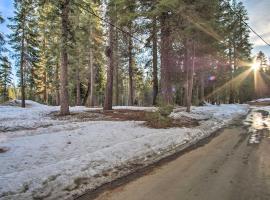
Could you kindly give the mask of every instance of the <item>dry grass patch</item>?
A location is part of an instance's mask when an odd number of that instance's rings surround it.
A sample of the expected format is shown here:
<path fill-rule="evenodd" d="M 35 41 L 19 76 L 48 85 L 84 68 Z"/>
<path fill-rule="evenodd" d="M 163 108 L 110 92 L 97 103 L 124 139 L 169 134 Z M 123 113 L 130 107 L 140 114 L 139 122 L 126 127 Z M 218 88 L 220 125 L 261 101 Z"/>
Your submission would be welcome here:
<path fill-rule="evenodd" d="M 52 113 L 52 117 L 55 119 L 61 120 L 84 121 L 145 121 L 144 125 L 151 128 L 155 128 L 159 129 L 163 128 L 184 127 L 194 127 L 199 125 L 198 121 L 190 118 L 184 117 L 179 118 L 181 119 L 173 119 L 167 116 L 171 113 L 170 109 L 164 108 L 160 108 L 158 111 L 154 112 L 138 110 L 117 109 L 110 111 L 96 110 L 77 113 L 73 113 L 67 116 L 61 116 L 57 113 Z"/>

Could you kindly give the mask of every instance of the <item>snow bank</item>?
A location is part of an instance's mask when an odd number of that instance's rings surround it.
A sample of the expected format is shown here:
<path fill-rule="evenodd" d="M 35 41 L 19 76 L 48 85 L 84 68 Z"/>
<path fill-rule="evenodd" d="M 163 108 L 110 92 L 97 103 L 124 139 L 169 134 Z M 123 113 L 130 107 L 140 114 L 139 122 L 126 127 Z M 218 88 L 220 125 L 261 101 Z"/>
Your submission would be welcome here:
<path fill-rule="evenodd" d="M 0 105 L 0 131 L 14 131 L 24 129 L 35 129 L 41 127 L 45 127 L 64 123 L 61 121 L 53 120 L 47 115 L 51 113 L 59 111 L 59 106 L 49 106 L 37 103 L 37 102 L 26 100 L 26 108 L 19 108 L 20 100 L 16 100 L 9 103 L 13 106 Z M 96 108 L 88 108 L 81 106 L 75 107 L 70 107 L 70 112 L 81 112 L 93 110 L 96 110 Z M 1 140 L 1 135 L 0 138 Z"/>
<path fill-rule="evenodd" d="M 261 142 L 261 138 L 263 137 L 263 131 L 265 130 L 269 131 L 270 129 L 270 115 L 269 117 L 270 111 L 270 106 L 261 106 L 259 107 L 251 107 L 252 109 L 252 113 L 251 111 L 244 122 L 244 123 L 248 128 L 248 132 L 250 135 L 249 140 L 249 144 L 257 144 Z"/>
<path fill-rule="evenodd" d="M 259 99 L 258 99 L 251 101 L 252 103 L 261 102 L 270 102 L 270 98 L 261 98 Z"/>
<path fill-rule="evenodd" d="M 198 107 L 193 107 L 191 108 L 192 112 L 188 113 L 184 111 L 179 111 L 181 112 L 174 111 L 171 115 L 171 117 L 177 119 L 177 118 L 181 118 L 183 116 L 199 120 L 205 120 L 210 119 L 222 122 L 227 122 L 236 114 L 243 114 L 247 113 L 248 105 L 242 104 L 228 104 L 214 105 L 210 105 Z"/>
<path fill-rule="evenodd" d="M 187 116 L 202 120 L 199 127 L 192 128 L 151 129 L 142 126 L 142 122 L 127 121 L 123 122 L 100 121 L 76 122 L 68 120 L 64 121 L 54 120 L 48 117 L 49 113 L 55 111 L 60 108 L 35 104 L 25 109 L 9 106 L 0 106 L 0 125 L 3 129 L 0 133 L 0 146 L 11 149 L 5 153 L 0 154 L 0 199 L 25 199 L 29 200 L 38 198 L 53 199 L 70 199 L 88 189 L 92 189 L 104 183 L 126 174 L 137 167 L 149 164 L 165 156 L 180 150 L 201 139 L 208 136 L 214 131 L 225 125 L 231 120 L 247 113 L 248 105 L 230 105 L 193 107 L 191 113 L 181 112 L 172 113 L 172 117 L 177 118 L 181 116 Z M 90 110 L 83 107 L 72 108 L 72 112 L 80 112 Z M 8 131 L 13 127 L 18 125 L 22 127 L 15 130 Z M 137 110 L 146 108 L 133 108 Z"/>
<path fill-rule="evenodd" d="M 147 107 L 133 106 L 114 106 L 113 109 L 117 109 L 124 110 L 122 109 L 126 110 L 125 109 L 130 110 L 134 110 L 143 111 L 141 110 L 148 111 L 156 111 L 157 109 L 157 107 Z"/>

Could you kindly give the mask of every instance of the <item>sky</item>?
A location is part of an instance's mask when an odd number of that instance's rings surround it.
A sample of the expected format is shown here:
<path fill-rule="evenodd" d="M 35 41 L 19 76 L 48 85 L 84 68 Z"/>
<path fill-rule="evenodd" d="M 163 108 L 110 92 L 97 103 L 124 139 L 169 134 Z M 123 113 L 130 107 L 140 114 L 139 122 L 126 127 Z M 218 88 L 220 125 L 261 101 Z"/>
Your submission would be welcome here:
<path fill-rule="evenodd" d="M 249 17 L 249 23 L 251 27 L 269 43 L 270 43 L 270 13 L 269 15 L 270 7 L 270 0 L 244 0 L 242 1 L 246 7 L 248 11 Z M 263 43 L 262 40 L 253 34 L 251 34 L 251 40 L 254 45 L 254 49 L 253 52 L 255 53 L 261 50 L 262 51 L 267 54 L 268 57 L 270 57 L 270 47 Z"/>
<path fill-rule="evenodd" d="M 7 18 L 13 16 L 14 9 L 13 8 L 13 0 L 0 0 L 0 12 L 2 16 L 5 20 L 6 21 L 2 24 L 0 24 L 0 32 L 4 33 L 6 35 L 10 34 L 10 30 L 7 28 L 8 20 Z M 16 73 L 17 69 L 14 67 L 12 67 L 13 79 L 15 82 L 15 83 L 17 82 L 17 78 Z M 12 64 L 12 66 L 15 66 L 15 64 L 14 60 L 10 58 L 10 60 Z M 6 46 L 10 49 L 9 45 Z M 11 57 L 11 56 L 12 55 L 8 56 Z"/>
<path fill-rule="evenodd" d="M 249 25 L 259 34 L 269 43 L 270 43 L 270 13 L 269 15 L 270 7 L 270 0 L 242 0 L 248 11 L 250 20 L 249 21 Z M 261 50 L 262 51 L 269 57 L 270 57 L 270 47 L 268 46 L 260 40 L 257 36 L 252 33 L 251 34 L 251 41 L 254 45 L 253 53 L 255 54 Z M 13 4 L 13 0 L 0 0 L 0 11 L 2 15 L 5 19 L 12 16 L 14 11 Z M 6 34 L 10 33 L 9 29 L 6 26 L 6 25 L 8 21 L 7 19 L 5 23 L 0 25 L 0 31 Z"/>
<path fill-rule="evenodd" d="M 10 32 L 8 28 L 6 26 L 8 22 L 7 17 L 11 17 L 12 16 L 14 11 L 13 6 L 13 0 L 0 0 L 0 12 L 3 17 L 4 17 L 5 21 L 5 23 L 1 24 L 0 25 L 0 31 L 4 33 L 5 34 L 9 34 Z"/>

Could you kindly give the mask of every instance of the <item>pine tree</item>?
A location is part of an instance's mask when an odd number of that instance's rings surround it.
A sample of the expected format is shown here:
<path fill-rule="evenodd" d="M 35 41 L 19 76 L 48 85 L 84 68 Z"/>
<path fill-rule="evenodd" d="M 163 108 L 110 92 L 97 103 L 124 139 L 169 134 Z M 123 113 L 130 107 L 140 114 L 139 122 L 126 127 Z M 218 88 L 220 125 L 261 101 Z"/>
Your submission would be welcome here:
<path fill-rule="evenodd" d="M 37 26 L 39 34 L 38 35 L 38 40 L 40 41 L 37 47 L 39 50 L 39 62 L 38 62 L 34 72 L 35 76 L 34 78 L 35 86 L 35 94 L 39 100 L 46 104 L 51 103 L 54 101 L 57 102 L 57 94 L 56 94 L 59 89 L 56 85 L 59 81 L 57 69 L 59 62 L 59 43 L 58 41 L 60 37 L 59 30 L 60 30 L 59 25 L 59 20 L 55 17 L 53 5 L 48 2 L 46 2 L 38 7 L 38 21 Z"/>
<path fill-rule="evenodd" d="M 11 64 L 8 59 L 8 57 L 4 56 L 1 61 L 0 68 L 0 80 L 1 92 L 0 92 L 2 95 L 0 96 L 3 96 L 3 100 L 4 102 L 8 100 L 9 100 L 8 93 L 8 88 L 11 86 L 12 82 L 12 76 L 11 78 L 12 73 L 12 69 Z"/>
<path fill-rule="evenodd" d="M 2 53 L 4 51 L 5 39 L 4 35 L 1 31 L 0 33 L 0 60 L 3 58 Z M 4 18 L 1 16 L 1 12 L 0 14 L 0 24 L 4 22 Z"/>
<path fill-rule="evenodd" d="M 16 0 L 14 4 L 15 10 L 15 16 L 9 20 L 13 23 L 9 27 L 13 33 L 9 36 L 11 45 L 14 50 L 15 54 L 14 56 L 17 58 L 17 66 L 19 66 L 20 79 L 21 95 L 22 102 L 21 106 L 25 108 L 26 90 L 25 92 L 27 79 L 30 83 L 29 89 L 32 90 L 34 75 L 33 71 L 38 61 L 37 42 L 37 35 L 35 9 L 36 4 L 32 0 L 28 0 L 22 1 Z"/>
<path fill-rule="evenodd" d="M 91 106 L 104 104 L 104 110 L 111 109 L 113 104 L 131 105 L 136 104 L 158 104 L 157 97 L 159 92 L 163 103 L 185 105 L 189 111 L 191 105 L 204 100 L 210 100 L 214 103 L 241 101 L 250 97 L 241 93 L 239 85 L 234 82 L 226 83 L 242 72 L 243 63 L 249 62 L 251 46 L 249 40 L 249 31 L 244 22 L 248 22 L 247 12 L 243 4 L 228 0 L 196 0 L 192 1 L 184 0 L 141 0 L 137 1 L 125 0 L 112 0 L 104 2 L 107 7 L 107 13 L 103 13 L 103 5 L 102 1 L 82 0 L 73 1 L 67 0 L 56 1 L 52 0 L 27 0 L 23 1 L 15 0 L 16 12 L 10 27 L 13 31 L 10 40 L 17 57 L 17 66 L 20 66 L 20 85 L 23 99 L 28 98 L 45 103 L 57 105 L 61 103 L 61 114 L 69 114 L 69 105 L 83 105 Z M 111 24 L 105 22 L 95 15 L 101 16 L 105 15 Z M 107 60 L 107 81 L 105 77 L 106 62 Z M 249 81 L 244 84 L 250 85 Z"/>
<path fill-rule="evenodd" d="M 105 94 L 104 106 L 103 109 L 106 110 L 112 110 L 113 92 L 113 76 L 115 61 L 115 55 L 114 57 L 115 51 L 115 46 L 114 42 L 115 32 L 115 28 L 112 24 L 116 23 L 115 22 L 115 18 L 114 16 L 115 2 L 112 0 L 109 2 L 108 9 L 108 13 L 110 21 L 109 30 L 109 44 L 107 48 L 106 49 L 106 55 L 108 60 L 107 73 L 107 80 Z"/>
<path fill-rule="evenodd" d="M 267 59 L 265 55 L 262 51 L 259 51 L 259 52 L 256 57 L 256 62 L 260 63 L 259 64 L 260 69 L 266 70 L 268 66 L 267 61 Z"/>
<path fill-rule="evenodd" d="M 152 61 L 153 75 L 152 73 L 153 79 L 153 105 L 157 105 L 157 99 L 159 87 L 158 84 L 158 44 L 157 27 L 157 22 L 156 17 L 153 17 L 152 24 L 153 27 L 152 32 Z"/>

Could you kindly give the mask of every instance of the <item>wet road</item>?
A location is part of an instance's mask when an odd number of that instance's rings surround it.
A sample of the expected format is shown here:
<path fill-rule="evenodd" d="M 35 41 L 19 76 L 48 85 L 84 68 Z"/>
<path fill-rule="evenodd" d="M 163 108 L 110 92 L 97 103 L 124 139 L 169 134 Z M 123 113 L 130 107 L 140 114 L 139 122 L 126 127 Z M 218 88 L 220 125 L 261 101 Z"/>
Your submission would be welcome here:
<path fill-rule="evenodd" d="M 260 111 L 251 113 L 245 124 L 251 127 L 245 128 L 241 125 L 233 126 L 222 131 L 221 134 L 211 140 L 208 144 L 191 151 L 164 165 L 156 169 L 149 174 L 118 188 L 104 193 L 99 196 L 96 200 L 270 200 L 270 144 L 269 131 L 270 119 L 268 115 Z M 242 122 L 237 123 L 242 124 Z"/>

